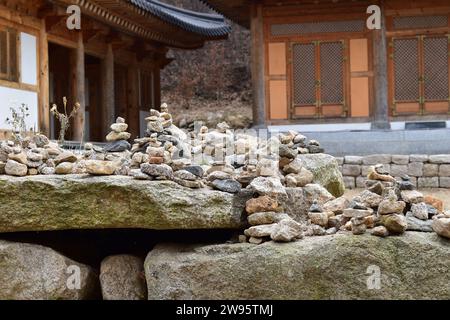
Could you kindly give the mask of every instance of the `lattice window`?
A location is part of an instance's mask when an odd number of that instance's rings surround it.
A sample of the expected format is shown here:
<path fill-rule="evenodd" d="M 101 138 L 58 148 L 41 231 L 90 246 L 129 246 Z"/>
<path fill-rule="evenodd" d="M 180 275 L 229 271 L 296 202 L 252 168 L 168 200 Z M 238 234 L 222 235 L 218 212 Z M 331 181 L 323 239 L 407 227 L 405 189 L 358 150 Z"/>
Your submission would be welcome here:
<path fill-rule="evenodd" d="M 18 38 L 17 31 L 12 29 L 4 29 L 0 28 L 0 79 L 7 80 L 15 82 L 19 82 L 18 63 Z"/>
<path fill-rule="evenodd" d="M 344 88 L 343 84 L 344 70 L 343 42 L 326 42 L 320 44 L 320 55 L 321 93 L 321 100 L 322 104 L 342 104 L 344 99 Z"/>
<path fill-rule="evenodd" d="M 315 44 L 295 44 L 293 47 L 293 82 L 294 90 L 293 94 L 294 105 L 314 105 L 316 102 L 316 71 L 315 67 L 316 63 L 315 52 Z"/>
<path fill-rule="evenodd" d="M 426 37 L 423 42 L 424 62 L 424 78 L 425 100 L 447 100 L 449 97 L 449 80 L 448 49 L 448 37 Z"/>
<path fill-rule="evenodd" d="M 348 21 L 341 21 L 319 22 L 310 22 L 290 24 L 275 24 L 271 25 L 271 33 L 273 36 L 292 35 L 296 34 L 303 35 L 307 34 L 324 33 L 352 32 L 363 32 L 365 29 L 365 20 L 350 20 Z"/>
<path fill-rule="evenodd" d="M 418 39 L 396 39 L 394 42 L 394 65 L 395 87 L 395 99 L 398 101 L 416 101 L 420 98 L 419 85 L 420 72 L 419 71 L 419 52 L 418 47 L 419 43 Z"/>
<path fill-rule="evenodd" d="M 429 28 L 448 27 L 448 16 L 441 16 L 437 15 L 435 16 L 418 16 L 396 17 L 394 19 L 394 29 L 400 30 L 405 29 L 414 29 Z"/>

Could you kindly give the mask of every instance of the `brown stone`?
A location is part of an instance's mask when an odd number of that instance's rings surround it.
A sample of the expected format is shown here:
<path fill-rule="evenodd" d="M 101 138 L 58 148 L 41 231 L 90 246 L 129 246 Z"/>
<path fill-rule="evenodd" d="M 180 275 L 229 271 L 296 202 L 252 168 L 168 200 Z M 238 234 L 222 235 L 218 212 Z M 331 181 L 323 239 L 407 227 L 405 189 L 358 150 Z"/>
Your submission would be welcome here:
<path fill-rule="evenodd" d="M 440 212 L 443 212 L 444 208 L 443 203 L 443 201 L 435 197 L 429 195 L 424 197 L 424 202 L 429 205 L 433 206 L 435 208 Z"/>
<path fill-rule="evenodd" d="M 163 164 L 164 162 L 164 158 L 162 157 L 150 157 L 149 159 L 149 163 L 152 164 Z"/>
<path fill-rule="evenodd" d="M 246 210 L 248 214 L 251 214 L 259 212 L 270 212 L 277 211 L 278 207 L 278 201 L 268 196 L 259 196 L 261 197 L 251 199 L 247 201 L 246 206 Z"/>

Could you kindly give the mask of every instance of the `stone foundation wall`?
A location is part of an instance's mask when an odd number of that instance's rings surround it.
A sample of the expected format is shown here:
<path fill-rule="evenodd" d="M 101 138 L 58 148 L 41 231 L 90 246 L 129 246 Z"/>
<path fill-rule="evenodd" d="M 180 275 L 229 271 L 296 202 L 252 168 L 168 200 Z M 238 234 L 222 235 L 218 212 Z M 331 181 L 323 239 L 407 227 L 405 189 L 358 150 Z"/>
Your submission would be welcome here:
<path fill-rule="evenodd" d="M 339 168 L 343 175 L 345 184 L 347 189 L 363 188 L 370 166 L 377 164 L 383 164 L 385 169 L 389 171 L 391 175 L 397 178 L 405 174 L 411 176 L 411 182 L 415 184 L 417 188 L 450 188 L 450 154 L 436 155 L 422 155 L 418 154 L 412 155 L 400 155 L 378 154 L 379 155 L 359 156 L 352 156 L 338 157 Z"/>

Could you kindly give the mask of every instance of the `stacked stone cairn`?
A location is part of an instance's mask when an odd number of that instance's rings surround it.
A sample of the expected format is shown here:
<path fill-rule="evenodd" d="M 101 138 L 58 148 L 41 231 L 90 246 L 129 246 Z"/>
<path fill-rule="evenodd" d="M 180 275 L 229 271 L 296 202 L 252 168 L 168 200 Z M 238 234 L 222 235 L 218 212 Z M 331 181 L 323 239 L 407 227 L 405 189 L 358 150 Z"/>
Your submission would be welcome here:
<path fill-rule="evenodd" d="M 247 242 L 254 244 L 260 244 L 265 241 L 272 240 L 278 242 L 289 242 L 294 241 L 303 237 L 303 228 L 301 224 L 295 221 L 288 215 L 282 212 L 282 208 L 280 208 L 277 199 L 267 195 L 259 195 L 258 197 L 248 200 L 246 204 L 246 211 L 248 215 L 248 223 L 252 226 L 244 231 L 244 235 L 240 235 L 239 242 Z"/>
<path fill-rule="evenodd" d="M 21 142 L 7 141 L 2 141 L 0 145 L 0 173 L 15 176 L 21 176 L 42 174 L 46 175 L 55 174 L 63 174 L 72 173 L 73 166 L 78 159 L 74 153 L 62 149 L 55 143 L 50 141 L 45 135 L 40 134 L 36 134 L 24 138 Z"/>
<path fill-rule="evenodd" d="M 350 231 L 355 235 L 360 235 L 369 230 L 372 235 L 382 237 L 393 235 L 401 235 L 406 231 L 435 232 L 441 236 L 450 238 L 450 211 L 443 212 L 443 203 L 438 199 L 430 196 L 426 197 L 415 189 L 408 176 L 402 176 L 400 182 L 393 178 L 385 169 L 382 164 L 370 167 L 366 182 L 366 189 L 359 194 L 350 201 L 343 197 L 327 202 L 320 208 L 316 202 L 310 209 L 309 218 L 311 223 L 327 229 L 326 234 L 338 231 Z"/>

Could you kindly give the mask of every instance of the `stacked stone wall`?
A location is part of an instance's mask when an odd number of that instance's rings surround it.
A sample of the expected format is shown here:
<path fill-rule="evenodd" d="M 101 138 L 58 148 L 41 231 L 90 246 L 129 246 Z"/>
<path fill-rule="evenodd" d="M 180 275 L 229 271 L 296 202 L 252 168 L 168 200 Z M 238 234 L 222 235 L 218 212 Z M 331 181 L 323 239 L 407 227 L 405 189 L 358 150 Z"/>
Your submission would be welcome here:
<path fill-rule="evenodd" d="M 347 189 L 363 188 L 369 168 L 373 165 L 378 164 L 383 164 L 386 170 L 388 170 L 392 176 L 399 178 L 405 174 L 411 176 L 411 181 L 418 188 L 450 188 L 450 154 L 434 155 L 424 155 L 420 154 L 408 155 L 400 155 L 378 154 L 377 155 L 361 156 L 352 156 L 338 157 L 339 168 L 343 175 L 345 184 Z"/>

